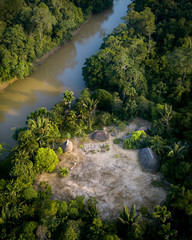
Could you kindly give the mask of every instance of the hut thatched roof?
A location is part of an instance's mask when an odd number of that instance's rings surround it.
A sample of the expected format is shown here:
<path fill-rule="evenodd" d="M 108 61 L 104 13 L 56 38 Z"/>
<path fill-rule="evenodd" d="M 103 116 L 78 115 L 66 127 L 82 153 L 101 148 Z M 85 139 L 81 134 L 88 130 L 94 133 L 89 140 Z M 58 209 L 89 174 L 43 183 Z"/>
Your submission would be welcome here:
<path fill-rule="evenodd" d="M 71 152 L 73 149 L 73 143 L 71 141 L 67 140 L 68 141 L 65 141 L 62 147 L 64 153 L 65 152 Z"/>
<path fill-rule="evenodd" d="M 95 131 L 92 135 L 92 137 L 91 135 L 92 140 L 105 141 L 109 138 L 109 134 L 105 131 Z"/>
<path fill-rule="evenodd" d="M 159 160 L 155 154 L 153 153 L 152 149 L 151 149 L 147 147 L 148 148 L 144 148 L 139 151 L 139 158 L 142 166 L 145 170 L 150 171 L 157 171 L 159 167 Z"/>

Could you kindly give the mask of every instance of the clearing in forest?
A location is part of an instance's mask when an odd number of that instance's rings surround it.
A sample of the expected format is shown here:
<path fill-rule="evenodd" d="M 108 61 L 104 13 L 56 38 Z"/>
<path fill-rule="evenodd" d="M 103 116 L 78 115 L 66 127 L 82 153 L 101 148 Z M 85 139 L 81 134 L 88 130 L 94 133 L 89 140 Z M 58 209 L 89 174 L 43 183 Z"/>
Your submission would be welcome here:
<path fill-rule="evenodd" d="M 131 132 L 142 126 L 150 126 L 149 122 L 138 118 L 136 118 L 123 132 L 119 132 L 116 128 L 116 136 L 109 136 L 109 139 L 105 142 L 96 142 L 90 139 L 90 135 L 83 143 L 82 140 L 77 138 L 73 139 L 74 149 L 71 153 L 61 154 L 60 161 L 56 169 L 53 173 L 43 173 L 37 177 L 37 185 L 43 180 L 53 187 L 52 188 L 53 199 L 66 200 L 74 199 L 78 195 L 84 195 L 86 200 L 90 197 L 96 197 L 98 203 L 97 205 L 102 218 L 112 218 L 117 217 L 122 209 L 124 204 L 130 208 L 135 202 L 137 208 L 147 206 L 151 211 L 154 206 L 164 201 L 166 197 L 166 191 L 161 188 L 154 187 L 151 183 L 154 180 L 160 180 L 160 174 L 154 174 L 143 171 L 138 159 L 138 150 L 126 150 L 113 143 L 114 138 L 125 136 L 127 132 Z M 69 175 L 63 178 L 59 176 L 59 171 L 60 167 L 69 167 Z M 106 128 L 108 131 L 110 128 Z"/>

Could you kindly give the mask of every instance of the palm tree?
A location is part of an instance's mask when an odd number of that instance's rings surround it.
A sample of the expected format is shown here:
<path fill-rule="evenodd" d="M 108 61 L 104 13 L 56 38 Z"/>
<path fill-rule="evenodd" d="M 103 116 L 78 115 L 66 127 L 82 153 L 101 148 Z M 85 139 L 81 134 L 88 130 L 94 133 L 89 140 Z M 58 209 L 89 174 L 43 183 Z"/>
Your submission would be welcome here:
<path fill-rule="evenodd" d="M 161 117 L 162 123 L 166 126 L 168 133 L 170 130 L 170 122 L 173 117 L 174 113 L 172 109 L 172 106 L 170 106 L 167 104 L 165 104 L 163 109 L 161 110 L 159 110 L 160 115 L 161 113 L 162 119 Z"/>
<path fill-rule="evenodd" d="M 75 133 L 75 135 L 80 136 L 78 137 L 83 136 L 85 130 L 87 130 L 87 127 L 84 123 L 82 119 L 80 119 L 78 124 L 76 124 Z"/>
<path fill-rule="evenodd" d="M 34 154 L 35 150 L 39 147 L 37 142 L 36 141 L 34 133 L 33 134 L 32 130 L 24 130 L 19 133 L 18 138 L 19 145 L 18 146 L 19 151 L 17 153 L 17 159 L 20 161 L 24 161 L 26 157 L 28 154 L 34 158 Z"/>
<path fill-rule="evenodd" d="M 126 97 L 129 101 L 133 101 L 137 95 L 137 93 L 134 87 L 132 87 L 130 83 L 129 84 L 125 84 L 124 88 L 123 89 L 123 103 Z"/>
<path fill-rule="evenodd" d="M 169 157 L 175 159 L 183 159 L 184 157 L 183 152 L 185 148 L 185 146 L 180 146 L 180 145 L 179 143 L 175 143 L 172 149 L 170 146 L 167 146 L 167 148 L 169 151 L 167 155 Z"/>
<path fill-rule="evenodd" d="M 55 123 L 59 128 L 63 128 L 62 127 L 64 120 L 64 108 L 63 108 L 61 103 L 59 103 L 52 107 L 51 116 L 51 121 Z"/>
<path fill-rule="evenodd" d="M 157 135 L 156 135 L 150 139 L 150 146 L 154 151 L 157 155 L 162 155 L 164 152 L 164 147 L 165 149 L 164 142 L 165 142 L 162 137 L 161 137 Z"/>
<path fill-rule="evenodd" d="M 37 119 L 38 120 L 29 119 L 28 124 L 29 129 L 33 132 L 36 138 L 37 143 L 38 142 L 40 147 L 45 146 L 45 145 L 56 137 L 56 135 L 60 135 L 59 134 L 55 134 L 55 132 L 58 132 L 58 128 L 50 123 L 49 119 L 42 116 L 43 117 L 38 116 Z"/>
<path fill-rule="evenodd" d="M 162 206 L 162 207 L 159 205 L 157 205 L 154 212 L 153 213 L 154 217 L 157 218 L 164 223 L 165 223 L 167 219 L 171 217 L 171 212 L 167 210 L 167 207 L 166 206 Z"/>
<path fill-rule="evenodd" d="M 98 102 L 97 98 L 96 100 L 95 100 L 88 98 L 86 99 L 81 100 L 82 107 L 83 107 L 82 111 L 88 113 L 90 115 L 91 115 L 95 112 Z M 83 116 L 82 117 L 83 119 Z"/>
<path fill-rule="evenodd" d="M 21 216 L 22 212 L 23 214 L 23 209 L 22 208 L 23 202 L 19 203 L 19 205 L 15 204 L 14 204 L 11 209 L 11 213 L 12 217 L 18 220 Z"/>
<path fill-rule="evenodd" d="M 68 103 L 69 110 L 71 107 L 71 102 L 76 98 L 72 95 L 75 94 L 71 91 L 66 90 L 64 94 L 63 100 L 67 105 Z"/>
<path fill-rule="evenodd" d="M 120 217 L 118 217 L 121 223 L 123 228 L 121 230 L 125 235 L 127 238 L 128 239 L 140 239 L 142 233 L 139 223 L 138 225 L 138 221 L 141 217 L 141 214 L 137 215 L 136 214 L 136 205 L 134 204 L 129 213 L 129 209 L 125 205 L 124 208 L 123 212 L 121 212 Z"/>
<path fill-rule="evenodd" d="M 80 110 L 81 114 L 81 118 L 84 120 L 86 120 L 89 125 L 89 129 L 92 130 L 92 126 L 94 121 L 93 120 L 93 116 L 95 112 L 98 102 L 97 98 L 96 100 L 95 100 L 89 98 L 81 100 L 82 108 Z"/>
<path fill-rule="evenodd" d="M 12 163 L 14 163 L 18 162 L 23 164 L 25 162 L 29 159 L 29 154 L 30 150 L 25 148 L 23 148 L 23 144 L 21 142 L 21 145 L 18 145 L 18 146 L 14 148 L 14 152 L 11 159 L 12 161 Z"/>
<path fill-rule="evenodd" d="M 11 207 L 11 202 L 9 202 L 5 204 L 2 208 L 0 220 L 0 223 L 6 223 L 4 222 L 13 223 L 10 221 L 12 217 L 13 218 L 14 218 L 18 220 L 21 216 L 21 215 L 23 212 L 22 208 L 23 202 L 21 202 L 18 206 L 15 202 Z"/>
<path fill-rule="evenodd" d="M 127 206 L 125 204 L 124 207 L 123 213 L 122 211 L 119 218 L 118 216 L 118 218 L 121 222 L 122 223 L 125 225 L 127 225 L 132 226 L 132 225 L 137 223 L 137 221 L 141 218 L 141 214 L 137 215 L 136 214 L 136 205 L 134 204 L 131 209 L 129 214 L 129 210 Z"/>
<path fill-rule="evenodd" d="M 166 223 L 168 224 L 163 224 L 160 226 L 160 230 L 159 230 L 158 234 L 163 237 L 163 238 L 167 240 L 172 239 L 176 239 L 177 235 L 177 230 L 171 229 L 171 223 Z"/>
<path fill-rule="evenodd" d="M 11 212 L 9 208 L 9 205 L 12 203 L 9 202 L 7 203 L 2 207 L 0 219 L 0 223 L 4 224 L 6 222 L 10 220 L 11 216 Z"/>

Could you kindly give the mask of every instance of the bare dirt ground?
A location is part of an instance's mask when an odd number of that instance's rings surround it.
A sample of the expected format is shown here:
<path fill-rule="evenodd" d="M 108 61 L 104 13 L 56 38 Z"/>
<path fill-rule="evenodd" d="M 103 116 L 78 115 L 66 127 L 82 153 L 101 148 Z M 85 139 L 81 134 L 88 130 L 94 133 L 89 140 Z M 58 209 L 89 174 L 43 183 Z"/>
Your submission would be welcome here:
<path fill-rule="evenodd" d="M 112 218 L 117 217 L 122 209 L 124 204 L 130 207 L 135 203 L 138 209 L 139 208 L 145 205 L 151 210 L 152 210 L 154 206 L 164 201 L 166 197 L 166 192 L 161 188 L 154 187 L 151 183 L 152 180 L 159 180 L 161 176 L 158 174 L 153 174 L 143 171 L 138 160 L 138 150 L 124 150 L 119 146 L 114 144 L 113 141 L 115 138 L 125 136 L 129 131 L 129 133 L 143 126 L 150 127 L 150 123 L 141 119 L 137 118 L 127 126 L 125 130 L 121 132 L 116 128 L 116 136 L 110 136 L 106 142 L 96 142 L 91 140 L 89 136 L 87 138 L 83 143 L 81 139 L 77 138 L 73 139 L 74 149 L 72 153 L 61 154 L 60 161 L 54 173 L 44 173 L 38 176 L 36 184 L 39 184 L 42 180 L 52 186 L 53 199 L 68 200 L 75 198 L 78 195 L 84 195 L 86 200 L 87 199 L 92 196 L 97 198 L 98 206 L 102 218 Z M 59 168 L 64 166 L 69 168 L 70 172 L 68 176 L 64 178 L 59 176 Z M 109 131 L 110 127 L 105 129 Z"/>

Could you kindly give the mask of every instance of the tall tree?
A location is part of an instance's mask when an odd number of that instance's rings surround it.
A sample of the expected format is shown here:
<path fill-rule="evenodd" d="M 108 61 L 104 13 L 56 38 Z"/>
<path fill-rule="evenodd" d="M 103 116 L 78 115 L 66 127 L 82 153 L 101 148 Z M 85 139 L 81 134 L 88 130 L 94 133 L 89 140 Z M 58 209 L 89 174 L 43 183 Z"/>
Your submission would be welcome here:
<path fill-rule="evenodd" d="M 64 93 L 63 102 L 68 105 L 69 109 L 71 108 L 71 102 L 76 98 L 72 95 L 75 94 L 71 91 L 66 90 Z"/>

